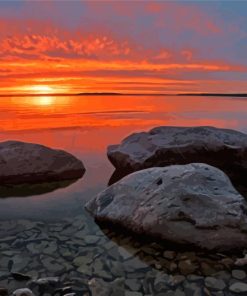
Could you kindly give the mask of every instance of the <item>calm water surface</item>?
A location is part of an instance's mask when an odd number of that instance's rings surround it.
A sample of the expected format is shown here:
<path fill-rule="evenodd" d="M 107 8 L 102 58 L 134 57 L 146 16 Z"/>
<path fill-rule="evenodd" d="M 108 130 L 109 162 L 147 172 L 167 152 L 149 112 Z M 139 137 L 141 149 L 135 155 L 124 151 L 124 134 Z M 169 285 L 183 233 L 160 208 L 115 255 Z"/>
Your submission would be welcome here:
<path fill-rule="evenodd" d="M 130 133 L 147 130 L 153 127 L 161 125 L 191 126 L 204 125 L 211 125 L 219 127 L 231 128 L 247 133 L 247 100 L 239 98 L 157 96 L 87 96 L 76 97 L 67 97 L 9 97 L 0 99 L 0 141 L 12 139 L 44 144 L 50 147 L 67 150 L 82 160 L 86 168 L 86 173 L 82 179 L 66 187 L 56 189 L 52 188 L 47 190 L 54 190 L 48 193 L 31 195 L 37 191 L 31 188 L 26 197 L 18 197 L 21 193 L 10 192 L 0 199 L 0 216 L 2 220 L 26 218 L 34 220 L 57 220 L 82 213 L 85 202 L 106 187 L 114 169 L 106 157 L 106 149 L 109 144 L 115 144 Z M 45 190 L 47 185 L 43 185 Z"/>

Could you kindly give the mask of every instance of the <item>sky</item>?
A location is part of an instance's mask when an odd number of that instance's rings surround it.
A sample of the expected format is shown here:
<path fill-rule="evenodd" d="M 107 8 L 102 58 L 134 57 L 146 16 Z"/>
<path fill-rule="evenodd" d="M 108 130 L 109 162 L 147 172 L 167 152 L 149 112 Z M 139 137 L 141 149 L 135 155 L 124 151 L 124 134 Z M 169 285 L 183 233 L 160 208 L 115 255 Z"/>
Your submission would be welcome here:
<path fill-rule="evenodd" d="M 247 92 L 247 2 L 243 1 L 83 1 L 39 1 L 0 1 L 0 94 L 33 93 L 69 93 L 92 92 L 149 93 L 157 94 L 164 93 L 212 92 L 237 93 Z"/>

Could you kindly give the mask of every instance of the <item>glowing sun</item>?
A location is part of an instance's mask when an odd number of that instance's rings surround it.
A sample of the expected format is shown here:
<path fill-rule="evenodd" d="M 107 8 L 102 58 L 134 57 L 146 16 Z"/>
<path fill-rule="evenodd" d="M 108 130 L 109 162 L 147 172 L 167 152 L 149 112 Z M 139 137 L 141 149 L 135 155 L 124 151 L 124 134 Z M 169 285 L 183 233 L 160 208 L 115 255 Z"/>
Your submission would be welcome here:
<path fill-rule="evenodd" d="M 30 86 L 30 88 L 29 89 L 34 92 L 38 94 L 53 93 L 54 91 L 54 89 L 52 87 L 44 85 L 33 85 L 35 86 Z"/>

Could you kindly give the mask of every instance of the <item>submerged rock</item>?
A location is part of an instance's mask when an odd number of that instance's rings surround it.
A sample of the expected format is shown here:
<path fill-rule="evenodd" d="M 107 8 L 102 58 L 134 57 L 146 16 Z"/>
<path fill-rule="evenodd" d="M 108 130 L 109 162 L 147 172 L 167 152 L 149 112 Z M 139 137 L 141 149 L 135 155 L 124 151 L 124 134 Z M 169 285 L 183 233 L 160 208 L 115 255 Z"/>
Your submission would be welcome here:
<path fill-rule="evenodd" d="M 113 145 L 108 147 L 107 155 L 112 164 L 115 166 L 116 170 L 109 183 L 111 184 L 127 174 L 139 170 L 152 167 L 156 167 L 177 164 L 185 164 L 197 162 L 204 163 L 220 168 L 231 177 L 238 179 L 246 179 L 247 169 L 247 135 L 237 131 L 204 126 L 200 127 L 175 127 L 163 126 L 152 129 L 148 132 L 135 133 L 126 138 L 118 145 Z"/>
<path fill-rule="evenodd" d="M 185 165 L 177 165 L 161 168 L 152 168 L 133 173 L 108 188 L 86 204 L 87 210 L 100 222 L 106 222 L 120 226 L 139 234 L 165 240 L 179 244 L 196 246 L 204 249 L 225 251 L 243 248 L 247 246 L 247 204 L 243 197 L 235 190 L 227 176 L 217 168 L 204 164 L 197 163 Z"/>
<path fill-rule="evenodd" d="M 246 277 L 246 272 L 243 270 L 239 270 L 235 269 L 237 270 L 232 270 L 232 277 L 239 280 L 244 280 Z"/>
<path fill-rule="evenodd" d="M 247 295 L 244 293 L 247 293 L 247 284 L 245 283 L 240 282 L 236 282 L 232 284 L 229 288 L 230 291 L 238 294 Z"/>
<path fill-rule="evenodd" d="M 13 296 L 34 296 L 33 292 L 29 289 L 27 288 L 20 288 L 22 289 L 18 289 L 13 292 Z"/>
<path fill-rule="evenodd" d="M 75 179 L 83 176 L 85 169 L 81 161 L 67 152 L 60 150 L 55 150 L 41 145 L 16 141 L 9 141 L 0 143 L 0 185 L 7 184 L 36 183 Z"/>
<path fill-rule="evenodd" d="M 238 266 L 246 266 L 247 264 L 247 255 L 246 253 L 245 257 L 241 258 L 239 258 L 235 261 L 235 265 Z"/>
<path fill-rule="evenodd" d="M 114 281 L 110 282 L 106 282 L 103 280 L 99 278 L 92 278 L 89 282 L 89 286 L 91 293 L 92 296 L 104 296 L 117 295 L 121 296 L 125 295 L 124 286 L 124 279 L 122 278 L 116 278 Z"/>
<path fill-rule="evenodd" d="M 206 287 L 207 287 L 214 290 L 224 290 L 226 286 L 225 282 L 221 279 L 219 279 L 212 277 L 206 277 L 205 279 L 205 283 Z"/>

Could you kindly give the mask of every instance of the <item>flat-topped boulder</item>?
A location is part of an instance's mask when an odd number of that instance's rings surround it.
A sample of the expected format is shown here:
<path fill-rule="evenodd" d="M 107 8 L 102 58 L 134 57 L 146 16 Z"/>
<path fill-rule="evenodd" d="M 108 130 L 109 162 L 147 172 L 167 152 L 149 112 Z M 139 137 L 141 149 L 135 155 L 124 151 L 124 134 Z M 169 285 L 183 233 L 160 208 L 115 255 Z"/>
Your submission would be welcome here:
<path fill-rule="evenodd" d="M 97 222 L 107 224 L 126 229 L 134 233 L 178 244 L 197 247 L 208 250 L 227 251 L 247 248 L 247 202 L 235 189 L 226 174 L 217 168 L 202 163 L 195 163 L 186 165 L 174 165 L 162 168 L 158 167 L 142 170 L 129 175 L 106 189 L 86 204 L 86 208 L 93 216 Z"/>
<path fill-rule="evenodd" d="M 0 142 L 0 185 L 7 184 L 35 183 L 44 182 L 50 182 L 55 181 L 76 179 L 82 177 L 85 171 L 85 169 L 82 162 L 69 153 L 61 150 L 57 150 L 46 147 L 42 145 L 17 141 Z"/>
<path fill-rule="evenodd" d="M 206 163 L 210 165 L 218 167 L 232 177 L 240 179 L 247 175 L 247 135 L 243 133 L 234 130 L 203 126 L 199 127 L 177 127 L 163 126 L 152 129 L 148 132 L 142 132 L 133 134 L 124 139 L 119 145 L 112 145 L 108 147 L 107 155 L 109 159 L 118 171 L 123 171 L 127 173 L 151 167 L 164 166 L 176 164 L 186 164 L 196 162 Z"/>

